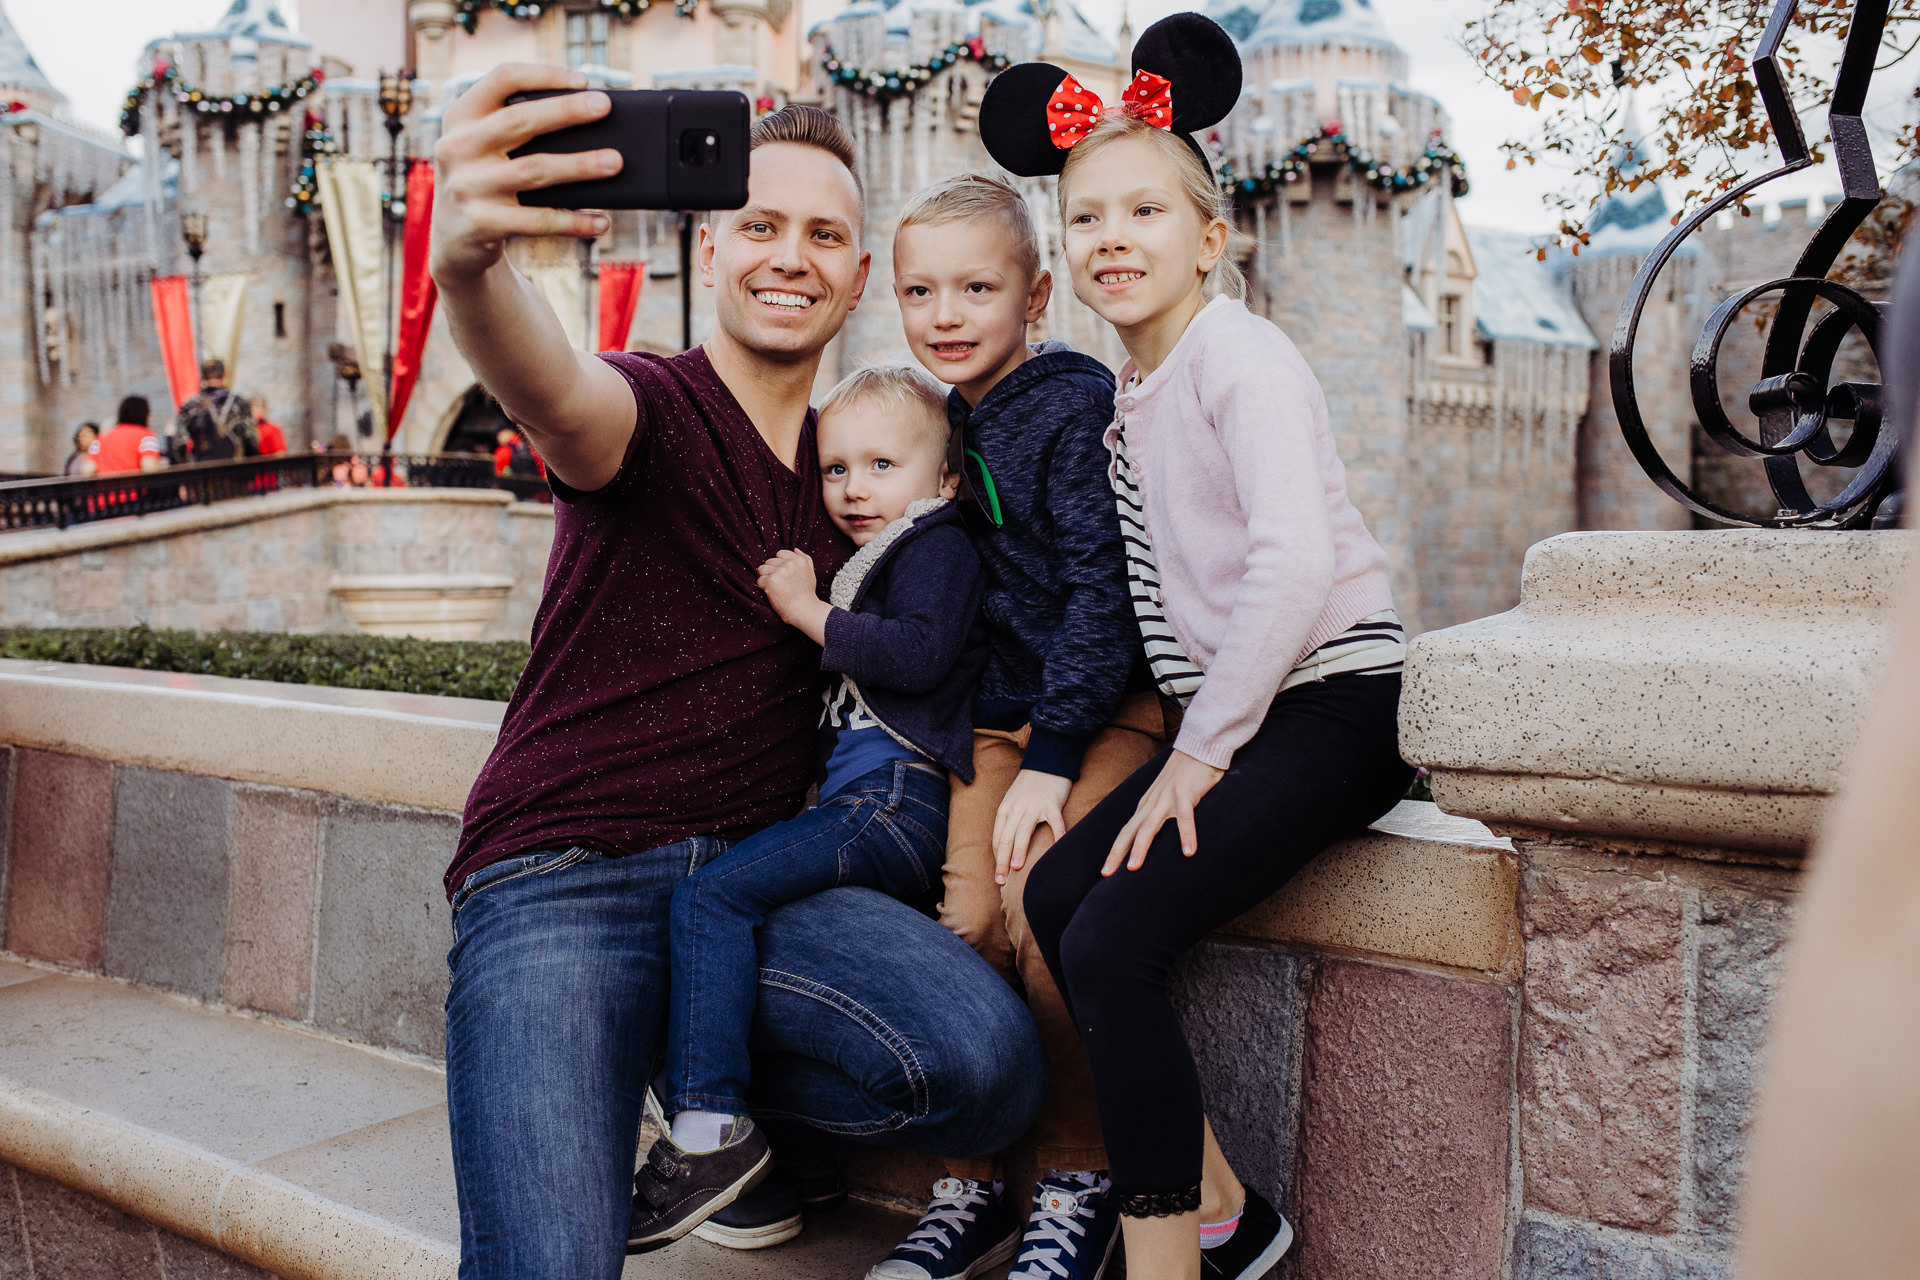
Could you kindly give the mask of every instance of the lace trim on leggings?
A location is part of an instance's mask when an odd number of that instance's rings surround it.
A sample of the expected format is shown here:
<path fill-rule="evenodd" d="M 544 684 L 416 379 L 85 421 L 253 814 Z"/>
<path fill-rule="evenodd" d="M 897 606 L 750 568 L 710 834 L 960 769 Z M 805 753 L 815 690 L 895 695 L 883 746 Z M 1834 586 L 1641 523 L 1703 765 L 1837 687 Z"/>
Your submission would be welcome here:
<path fill-rule="evenodd" d="M 1198 1211 L 1201 1203 L 1201 1186 L 1197 1181 L 1187 1187 L 1171 1190 L 1120 1192 L 1116 1189 L 1119 1211 L 1122 1216 L 1136 1218 L 1175 1216 Z"/>

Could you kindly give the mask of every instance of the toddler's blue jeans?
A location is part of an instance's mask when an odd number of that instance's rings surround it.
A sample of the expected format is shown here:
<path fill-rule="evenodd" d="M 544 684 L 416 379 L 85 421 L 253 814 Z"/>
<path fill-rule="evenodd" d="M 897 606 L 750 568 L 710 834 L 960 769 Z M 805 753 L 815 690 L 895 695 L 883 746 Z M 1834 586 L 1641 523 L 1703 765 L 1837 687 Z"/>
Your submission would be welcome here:
<path fill-rule="evenodd" d="M 682 881 L 673 893 L 671 908 L 671 983 L 666 1059 L 668 1116 L 686 1109 L 745 1115 L 750 1074 L 748 1037 L 761 977 L 756 936 L 771 910 L 831 888 L 855 886 L 877 889 L 900 901 L 924 897 L 940 884 L 946 844 L 949 783 L 945 774 L 897 761 L 862 775 L 823 803 L 744 840 Z"/>

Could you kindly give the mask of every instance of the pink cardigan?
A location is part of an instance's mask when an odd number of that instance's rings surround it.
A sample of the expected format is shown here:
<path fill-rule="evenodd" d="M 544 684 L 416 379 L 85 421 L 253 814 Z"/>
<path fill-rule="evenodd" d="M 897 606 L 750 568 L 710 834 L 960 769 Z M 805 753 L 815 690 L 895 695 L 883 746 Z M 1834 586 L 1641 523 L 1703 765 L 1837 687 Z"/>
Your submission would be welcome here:
<path fill-rule="evenodd" d="M 1295 346 L 1276 326 L 1225 296 L 1215 298 L 1193 320 L 1164 364 L 1135 388 L 1132 360 L 1120 372 L 1116 419 L 1105 435 L 1110 452 L 1124 423 L 1171 630 L 1206 677 L 1183 722 L 1175 747 L 1217 768 L 1228 768 L 1235 751 L 1257 731 L 1284 677 L 1308 653 L 1369 614 L 1392 607 L 1387 557 L 1349 500 L 1320 385 Z"/>

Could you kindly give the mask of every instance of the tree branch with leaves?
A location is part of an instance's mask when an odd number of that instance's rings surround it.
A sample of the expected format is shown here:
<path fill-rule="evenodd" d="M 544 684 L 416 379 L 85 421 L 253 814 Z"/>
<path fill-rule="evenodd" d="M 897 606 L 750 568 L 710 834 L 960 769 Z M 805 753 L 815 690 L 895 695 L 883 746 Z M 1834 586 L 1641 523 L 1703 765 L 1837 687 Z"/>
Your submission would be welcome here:
<path fill-rule="evenodd" d="M 1770 0 L 1491 0 L 1482 18 L 1469 24 L 1464 43 L 1489 78 L 1540 116 L 1530 135 L 1502 143 L 1509 169 L 1557 154 L 1572 163 L 1572 187 L 1549 198 L 1563 213 L 1556 242 L 1577 248 L 1589 241 L 1589 218 L 1603 199 L 1659 181 L 1684 192 L 1674 219 L 1729 190 L 1763 166 L 1774 136 L 1748 62 L 1774 8 Z M 1828 140 L 1824 114 L 1833 90 L 1832 67 L 1853 15 L 1852 0 L 1800 0 L 1782 44 L 1778 62 L 1818 161 Z M 1920 0 L 1890 0 L 1879 69 L 1900 64 L 1920 42 Z M 1920 156 L 1920 108 L 1902 125 L 1892 143 L 1895 168 Z M 1913 206 L 1891 200 L 1881 233 L 1897 239 Z"/>

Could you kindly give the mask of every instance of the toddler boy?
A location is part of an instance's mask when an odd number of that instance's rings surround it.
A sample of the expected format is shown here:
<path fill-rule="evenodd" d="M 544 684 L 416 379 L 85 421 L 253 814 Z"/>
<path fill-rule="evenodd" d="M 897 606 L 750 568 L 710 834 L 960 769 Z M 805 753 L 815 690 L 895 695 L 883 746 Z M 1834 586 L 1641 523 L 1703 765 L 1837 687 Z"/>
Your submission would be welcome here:
<path fill-rule="evenodd" d="M 965 780 L 973 777 L 971 699 L 985 653 L 972 636 L 984 586 L 978 558 L 951 499 L 959 481 L 945 466 L 949 429 L 942 387 L 916 368 L 882 367 L 857 372 L 832 389 L 819 410 L 817 433 L 824 501 L 830 518 L 859 548 L 820 600 L 811 558 L 785 549 L 760 567 L 759 585 L 780 617 L 823 646 L 822 669 L 837 674 L 821 719 L 819 804 L 742 842 L 683 880 L 673 896 L 666 1111 L 673 1119 L 638 1170 L 628 1249 L 641 1253 L 675 1241 L 757 1183 L 769 1166 L 768 1142 L 748 1117 L 748 1032 L 757 992 L 756 931 L 773 908 L 829 888 L 861 884 L 903 899 L 923 898 L 938 887 L 945 854 L 950 771 Z"/>

